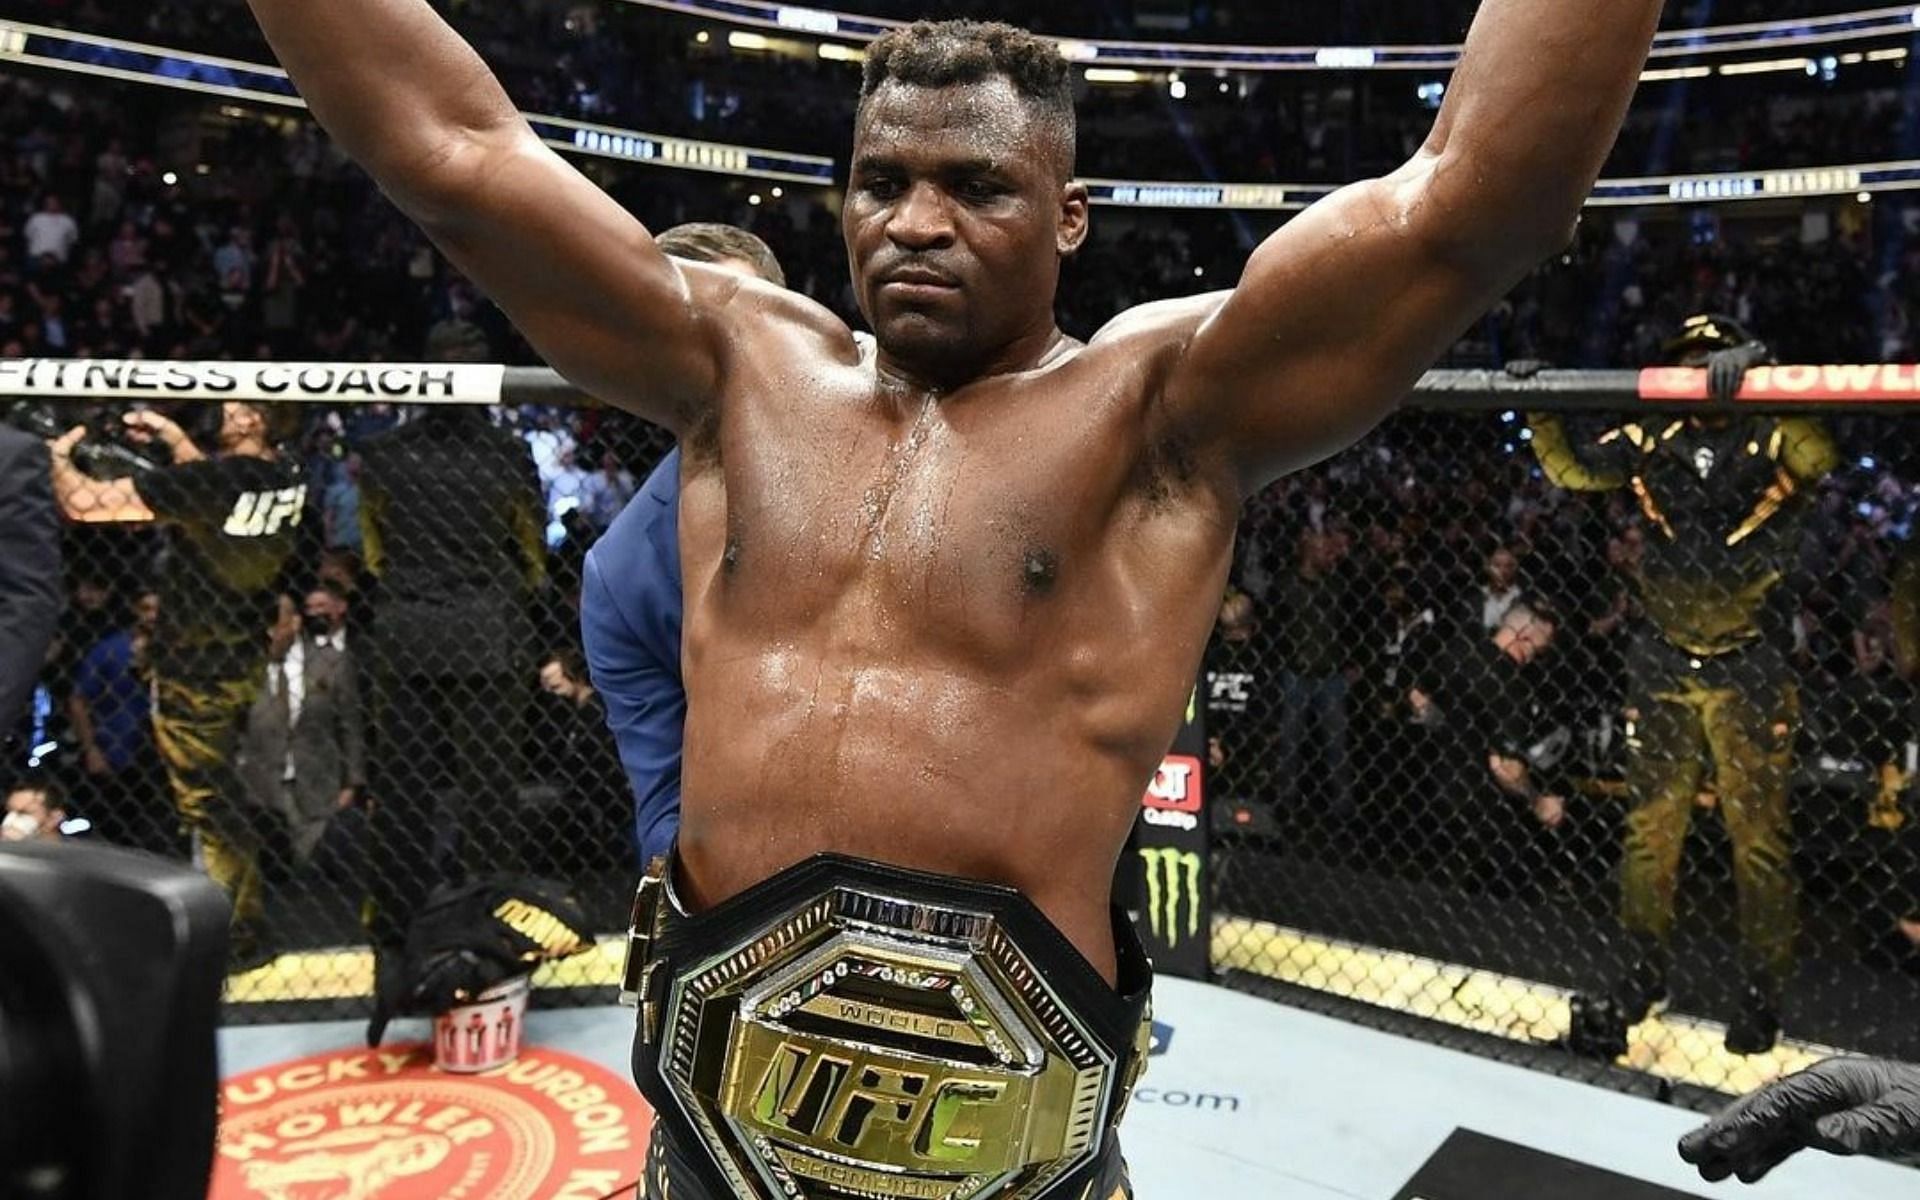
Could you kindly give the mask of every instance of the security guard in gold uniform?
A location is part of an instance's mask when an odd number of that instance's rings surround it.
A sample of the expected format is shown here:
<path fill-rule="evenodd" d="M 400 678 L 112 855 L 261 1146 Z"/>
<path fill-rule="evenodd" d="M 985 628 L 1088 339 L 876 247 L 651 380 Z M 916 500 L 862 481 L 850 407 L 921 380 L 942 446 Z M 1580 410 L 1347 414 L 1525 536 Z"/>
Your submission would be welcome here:
<path fill-rule="evenodd" d="M 1725 1038 L 1729 1052 L 1763 1054 L 1777 1041 L 1779 994 L 1792 973 L 1798 920 L 1788 795 L 1798 708 L 1797 687 L 1775 631 L 1784 626 L 1782 586 L 1799 544 L 1801 494 L 1837 465 L 1835 448 L 1825 429 L 1812 419 L 1758 417 L 1658 419 L 1616 427 L 1590 445 L 1576 445 L 1555 418 L 1532 419 L 1535 450 L 1550 482 L 1575 491 L 1633 489 L 1647 522 L 1647 548 L 1637 582 L 1642 619 L 1629 650 L 1629 811 L 1621 873 L 1621 920 L 1633 941 L 1634 963 L 1609 995 L 1576 997 L 1571 1045 L 1576 1051 L 1609 1057 L 1625 1053 L 1627 1031 L 1665 997 L 1679 867 L 1706 760 L 1713 763 L 1712 787 L 1732 842 L 1746 991 Z M 1728 317 L 1691 318 L 1667 348 L 1674 365 L 1707 368 L 1716 400 L 1735 396 L 1747 369 L 1769 360 L 1766 348 Z"/>
<path fill-rule="evenodd" d="M 164 445 L 172 465 L 117 480 L 94 479 L 75 466 L 74 450 L 89 432 L 80 426 L 50 444 L 55 495 L 69 520 L 90 523 L 162 522 L 173 534 L 160 576 L 161 609 L 152 652 L 153 729 L 183 826 L 193 839 L 197 859 L 227 895 L 233 907 L 228 944 L 229 966 L 236 970 L 260 966 L 274 956 L 266 937 L 260 832 L 244 800 L 245 789 L 235 767 L 243 724 L 267 677 L 269 628 L 308 494 L 297 464 L 279 455 L 274 446 L 296 418 L 291 407 L 228 402 L 201 410 L 201 445 L 179 424 L 155 411 L 134 411 L 123 416 L 129 440 Z"/>

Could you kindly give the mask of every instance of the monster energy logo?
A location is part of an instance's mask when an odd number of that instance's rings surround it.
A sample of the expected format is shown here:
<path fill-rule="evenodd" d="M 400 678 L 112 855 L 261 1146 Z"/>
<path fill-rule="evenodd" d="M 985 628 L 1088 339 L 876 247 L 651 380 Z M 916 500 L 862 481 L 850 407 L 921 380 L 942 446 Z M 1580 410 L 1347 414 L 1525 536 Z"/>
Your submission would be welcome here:
<path fill-rule="evenodd" d="M 1149 916 L 1153 933 L 1170 947 L 1178 946 L 1181 938 L 1181 911 L 1184 903 L 1186 911 L 1186 937 L 1197 937 L 1199 933 L 1201 859 L 1197 853 L 1167 847 L 1138 849 L 1145 866 Z"/>

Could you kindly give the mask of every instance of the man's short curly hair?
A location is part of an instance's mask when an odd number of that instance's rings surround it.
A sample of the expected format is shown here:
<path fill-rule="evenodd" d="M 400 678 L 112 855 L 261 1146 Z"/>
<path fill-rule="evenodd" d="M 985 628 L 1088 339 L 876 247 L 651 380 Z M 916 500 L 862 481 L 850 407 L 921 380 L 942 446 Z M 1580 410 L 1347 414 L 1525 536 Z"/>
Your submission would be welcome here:
<path fill-rule="evenodd" d="M 765 241 L 747 230 L 735 226 L 715 223 L 686 223 L 669 229 L 655 236 L 655 244 L 662 253 L 688 261 L 712 263 L 731 258 L 746 263 L 764 280 L 782 288 L 787 286 L 786 276 L 775 254 Z"/>
<path fill-rule="evenodd" d="M 867 50 L 861 93 L 862 106 L 888 81 L 931 88 L 979 83 L 997 77 L 1005 78 L 1023 98 L 1031 102 L 1063 135 L 1070 160 L 1076 137 L 1072 68 L 1053 41 L 1005 23 L 964 20 L 920 21 L 890 32 L 873 42 Z"/>

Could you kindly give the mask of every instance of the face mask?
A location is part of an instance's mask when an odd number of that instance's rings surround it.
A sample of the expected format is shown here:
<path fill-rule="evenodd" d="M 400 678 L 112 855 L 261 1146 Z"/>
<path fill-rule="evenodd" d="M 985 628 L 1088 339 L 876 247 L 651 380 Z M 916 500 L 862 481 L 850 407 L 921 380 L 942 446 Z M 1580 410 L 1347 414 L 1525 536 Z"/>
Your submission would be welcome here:
<path fill-rule="evenodd" d="M 9 812 L 0 823 L 0 836 L 8 840 L 29 840 L 37 837 L 40 832 L 40 822 L 30 814 L 23 812 Z"/>

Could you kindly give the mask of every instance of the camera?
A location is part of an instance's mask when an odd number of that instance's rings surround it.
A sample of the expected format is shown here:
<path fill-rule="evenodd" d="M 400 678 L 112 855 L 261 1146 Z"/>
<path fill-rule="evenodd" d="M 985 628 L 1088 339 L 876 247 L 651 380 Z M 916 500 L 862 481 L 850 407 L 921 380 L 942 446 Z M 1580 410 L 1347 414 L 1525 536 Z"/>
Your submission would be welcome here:
<path fill-rule="evenodd" d="M 12 1200 L 204 1200 L 210 1175 L 216 1123 L 217 1071 L 215 1032 L 225 963 L 228 905 L 220 890 L 193 869 L 135 852 L 104 846 L 37 842 L 0 844 L 0 1197 Z"/>
<path fill-rule="evenodd" d="M 142 447 L 138 447 L 130 441 L 117 409 L 106 409 L 98 412 L 85 422 L 87 436 L 74 448 L 73 462 L 84 474 L 104 480 L 139 475 L 159 469 L 165 464 Z M 76 422 L 66 418 L 51 405 L 40 401 L 20 400 L 5 409 L 5 420 L 15 427 L 43 440 L 53 440 L 65 434 Z"/>

